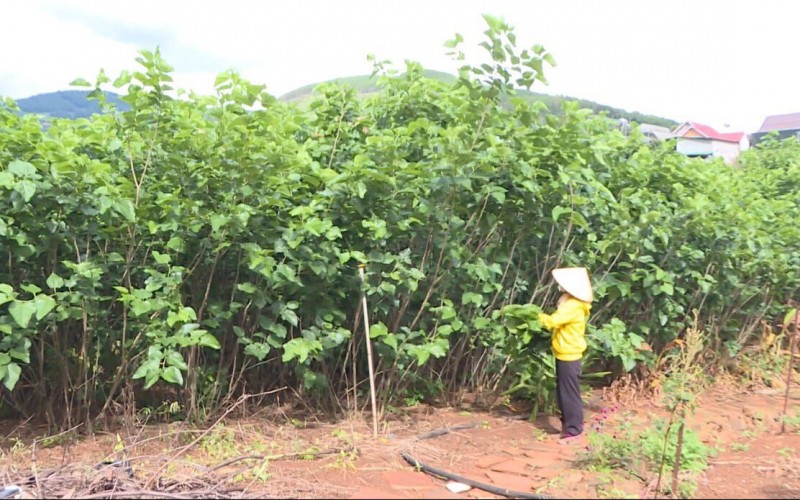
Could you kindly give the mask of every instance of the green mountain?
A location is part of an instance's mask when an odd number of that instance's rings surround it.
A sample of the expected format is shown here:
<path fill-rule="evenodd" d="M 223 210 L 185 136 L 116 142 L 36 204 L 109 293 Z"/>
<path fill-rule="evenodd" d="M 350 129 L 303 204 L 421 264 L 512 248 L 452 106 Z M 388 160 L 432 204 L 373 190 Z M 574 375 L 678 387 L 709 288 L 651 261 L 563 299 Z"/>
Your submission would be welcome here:
<path fill-rule="evenodd" d="M 653 115 L 645 114 L 635 111 L 630 111 L 602 104 L 589 100 L 560 95 L 553 95 L 523 90 L 518 90 L 518 96 L 531 101 L 538 101 L 544 103 L 553 114 L 561 114 L 563 101 L 577 101 L 582 108 L 590 109 L 597 113 L 605 112 L 610 118 L 617 119 L 624 118 L 631 122 L 644 123 L 663 126 L 672 129 L 680 123 L 671 119 Z M 368 75 L 361 75 L 342 78 L 306 85 L 291 91 L 281 96 L 280 100 L 287 102 L 294 102 L 301 104 L 311 97 L 316 87 L 322 83 L 334 82 L 351 86 L 359 92 L 365 94 L 378 91 L 377 77 L 373 78 Z M 424 70 L 424 76 L 447 83 L 452 83 L 457 79 L 454 75 L 440 71 Z"/>
<path fill-rule="evenodd" d="M 15 101 L 23 113 L 32 113 L 45 115 L 49 117 L 68 118 L 72 119 L 88 117 L 100 111 L 98 102 L 87 98 L 90 91 L 78 90 L 66 90 L 39 94 Z M 117 94 L 110 92 L 106 92 L 108 101 L 115 104 L 119 109 L 127 109 L 127 104 L 121 100 Z"/>
<path fill-rule="evenodd" d="M 92 114 L 100 112 L 97 101 L 87 99 L 89 91 L 81 90 L 67 90 L 40 94 L 18 100 L 17 103 L 21 111 L 28 113 L 35 113 L 53 117 L 68 118 L 72 119 L 91 116 Z M 624 118 L 631 122 L 652 124 L 673 128 L 679 123 L 671 119 L 613 107 L 585 99 L 520 90 L 518 95 L 531 101 L 539 101 L 545 104 L 552 113 L 559 114 L 564 101 L 577 101 L 581 107 L 590 109 L 597 113 L 605 112 L 612 119 Z M 351 86 L 362 94 L 378 92 L 377 78 L 373 78 L 368 75 L 361 75 L 334 79 L 329 81 Z M 302 103 L 310 98 L 319 82 L 298 88 L 281 96 L 280 101 Z M 430 70 L 425 70 L 425 76 L 446 83 L 453 83 L 457 77 L 448 73 Z M 127 104 L 120 99 L 119 95 L 112 92 L 106 92 L 108 101 L 113 103 L 121 110 L 127 109 Z"/>

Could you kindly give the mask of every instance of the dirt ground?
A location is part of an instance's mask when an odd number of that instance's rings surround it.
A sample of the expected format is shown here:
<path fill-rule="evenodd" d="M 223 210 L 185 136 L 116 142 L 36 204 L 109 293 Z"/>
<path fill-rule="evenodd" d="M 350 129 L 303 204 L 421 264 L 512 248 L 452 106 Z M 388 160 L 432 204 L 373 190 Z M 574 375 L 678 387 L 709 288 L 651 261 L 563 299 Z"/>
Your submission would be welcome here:
<path fill-rule="evenodd" d="M 325 422 L 305 417 L 292 408 L 267 408 L 247 418 L 229 419 L 210 429 L 193 429 L 181 423 L 158 424 L 75 439 L 68 436 L 33 440 L 41 429 L 15 422 L 0 422 L 0 483 L 20 485 L 29 497 L 40 495 L 49 498 L 131 496 L 177 498 L 224 497 L 325 498 L 502 498 L 498 495 L 476 488 L 457 494 L 446 490 L 447 481 L 416 470 L 400 456 L 403 450 L 422 463 L 476 481 L 528 494 L 541 494 L 561 498 L 653 498 L 654 476 L 645 472 L 592 470 L 578 460 L 590 451 L 590 433 L 613 433 L 623 422 L 644 428 L 666 411 L 653 401 L 624 400 L 596 391 L 586 398 L 587 433 L 565 445 L 556 438 L 556 416 L 542 416 L 530 423 L 520 409 L 503 407 L 491 412 L 474 411 L 469 408 L 436 408 L 423 404 L 393 411 L 383 419 L 378 437 L 373 439 L 369 415 L 336 422 Z M 789 412 L 797 417 L 786 434 L 780 434 L 783 389 L 744 389 L 722 384 L 706 391 L 688 424 L 706 444 L 718 450 L 705 471 L 690 479 L 697 485 L 693 496 L 700 498 L 800 498 L 800 388 L 792 391 Z M 428 431 L 447 428 L 451 431 L 428 439 L 416 439 Z M 124 459 L 123 467 L 98 463 Z"/>

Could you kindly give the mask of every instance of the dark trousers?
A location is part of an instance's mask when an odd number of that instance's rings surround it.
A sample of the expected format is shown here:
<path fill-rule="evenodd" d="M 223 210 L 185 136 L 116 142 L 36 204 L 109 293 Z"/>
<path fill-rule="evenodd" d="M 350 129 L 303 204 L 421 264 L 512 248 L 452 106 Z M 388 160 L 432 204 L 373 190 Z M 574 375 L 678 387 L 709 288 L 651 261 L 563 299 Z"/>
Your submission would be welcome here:
<path fill-rule="evenodd" d="M 556 375 L 557 383 L 556 387 L 558 407 L 561 413 L 562 431 L 562 435 L 570 435 L 575 436 L 581 434 L 583 430 L 583 402 L 582 400 L 579 379 L 581 372 L 581 360 L 571 361 L 566 361 L 556 360 Z"/>

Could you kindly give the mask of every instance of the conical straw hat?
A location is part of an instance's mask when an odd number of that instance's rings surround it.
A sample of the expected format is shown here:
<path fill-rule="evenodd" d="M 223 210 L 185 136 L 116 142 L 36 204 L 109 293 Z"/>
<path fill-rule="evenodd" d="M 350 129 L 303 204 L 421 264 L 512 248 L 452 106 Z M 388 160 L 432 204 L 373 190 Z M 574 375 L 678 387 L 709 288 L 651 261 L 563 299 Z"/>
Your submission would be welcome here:
<path fill-rule="evenodd" d="M 593 293 L 588 271 L 582 267 L 574 267 L 572 268 L 559 268 L 552 271 L 553 278 L 565 291 L 579 300 L 590 303 L 593 301 Z"/>

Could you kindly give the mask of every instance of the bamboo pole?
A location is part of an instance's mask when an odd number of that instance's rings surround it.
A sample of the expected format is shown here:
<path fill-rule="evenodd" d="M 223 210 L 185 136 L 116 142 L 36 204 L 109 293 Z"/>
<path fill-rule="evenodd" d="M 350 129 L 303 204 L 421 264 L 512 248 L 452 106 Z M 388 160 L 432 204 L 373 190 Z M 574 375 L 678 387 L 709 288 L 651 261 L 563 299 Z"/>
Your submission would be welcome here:
<path fill-rule="evenodd" d="M 791 353 L 788 362 L 785 397 L 783 411 L 783 416 L 781 428 L 781 432 L 782 434 L 786 432 L 786 418 L 788 414 L 788 404 L 792 379 L 792 373 L 794 369 L 794 359 L 797 345 L 798 337 L 800 334 L 800 307 L 795 309 L 794 322 L 794 330 L 791 335 L 790 340 L 790 351 Z M 789 325 L 788 321 L 785 326 L 788 330 Z"/>
<path fill-rule="evenodd" d="M 373 356 L 370 335 L 370 329 L 368 317 L 368 312 L 366 296 L 362 288 L 361 297 L 362 304 L 365 336 L 368 360 L 369 377 L 373 427 L 373 434 L 376 438 L 378 434 L 378 416 L 376 400 L 375 384 L 375 380 L 373 364 Z M 362 284 L 362 286 L 365 282 L 364 269 L 364 264 L 359 264 L 359 274 Z"/>

